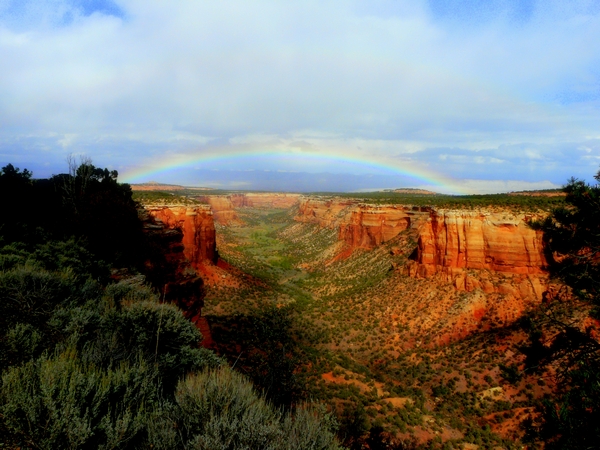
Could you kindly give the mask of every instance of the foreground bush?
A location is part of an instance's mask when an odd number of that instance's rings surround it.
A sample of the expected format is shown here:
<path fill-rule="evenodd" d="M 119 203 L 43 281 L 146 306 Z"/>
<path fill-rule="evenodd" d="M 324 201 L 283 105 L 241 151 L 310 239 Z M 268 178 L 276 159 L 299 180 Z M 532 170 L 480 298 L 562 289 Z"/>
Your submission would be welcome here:
<path fill-rule="evenodd" d="M 150 433 L 151 444 L 158 448 L 170 448 L 161 446 L 167 442 L 173 444 L 179 443 L 181 447 L 208 450 L 216 449 L 231 450 L 254 449 L 306 449 L 323 450 L 340 448 L 335 439 L 335 420 L 321 408 L 308 406 L 299 408 L 293 413 L 283 414 L 281 410 L 276 409 L 257 393 L 250 382 L 243 376 L 227 368 L 193 374 L 178 383 L 176 393 L 176 408 L 170 408 L 170 414 L 166 414 L 161 422 L 155 422 Z"/>
<path fill-rule="evenodd" d="M 151 448 L 161 449 L 184 448 L 213 450 L 270 449 L 339 449 L 334 436 L 335 420 L 318 407 L 301 407 L 293 414 L 284 414 L 261 397 L 246 378 L 226 367 L 191 374 L 177 384 L 174 402 L 163 398 L 157 369 L 140 360 L 133 364 L 123 363 L 112 369 L 106 370 L 82 363 L 74 350 L 70 349 L 51 357 L 43 356 L 6 372 L 2 379 L 0 414 L 5 418 L 5 426 L 23 439 L 25 444 L 39 449 L 97 449 L 120 448 L 124 449 Z"/>
<path fill-rule="evenodd" d="M 3 377 L 1 395 L 2 401 L 1 412 L 9 429 L 24 437 L 27 444 L 40 449 L 133 448 L 143 443 L 146 411 L 158 402 L 156 371 L 141 362 L 134 364 L 123 364 L 113 370 L 101 370 L 92 366 L 84 366 L 73 349 L 50 358 L 45 356 L 9 370 Z"/>

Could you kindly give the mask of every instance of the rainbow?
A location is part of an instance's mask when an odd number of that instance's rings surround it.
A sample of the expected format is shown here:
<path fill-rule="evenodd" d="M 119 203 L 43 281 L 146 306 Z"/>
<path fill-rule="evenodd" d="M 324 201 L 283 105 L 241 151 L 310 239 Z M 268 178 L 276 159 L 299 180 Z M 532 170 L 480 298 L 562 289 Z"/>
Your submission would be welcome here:
<path fill-rule="evenodd" d="M 250 167 L 253 161 L 262 160 L 291 164 L 295 171 L 320 172 L 339 172 L 343 167 L 348 169 L 359 167 L 365 173 L 377 173 L 396 174 L 414 180 L 414 185 L 442 193 L 461 194 L 468 194 L 460 184 L 451 178 L 417 166 L 410 163 L 397 163 L 369 158 L 353 156 L 344 156 L 334 153 L 320 153 L 309 151 L 302 151 L 294 152 L 277 150 L 265 151 L 209 152 L 201 155 L 177 154 L 167 155 L 150 162 L 143 166 L 121 170 L 120 180 L 129 183 L 140 183 L 147 182 L 159 176 L 163 178 L 172 173 L 169 183 L 177 183 L 176 172 L 182 169 L 205 168 L 216 165 L 222 169 L 233 168 L 237 170 L 243 170 Z M 322 169 L 315 171 L 315 167 Z M 302 169 L 305 164 L 306 170 Z"/>

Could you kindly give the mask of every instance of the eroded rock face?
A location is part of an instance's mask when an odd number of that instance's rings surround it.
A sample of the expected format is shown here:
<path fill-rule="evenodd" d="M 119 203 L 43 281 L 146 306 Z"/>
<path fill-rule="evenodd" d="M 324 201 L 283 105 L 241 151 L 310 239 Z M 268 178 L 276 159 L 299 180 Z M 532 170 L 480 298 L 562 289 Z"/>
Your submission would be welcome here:
<path fill-rule="evenodd" d="M 339 226 L 339 239 L 344 240 L 347 245 L 353 248 L 360 248 L 371 249 L 391 240 L 416 223 L 424 216 L 422 208 L 416 208 L 392 205 L 388 206 L 360 205 L 351 211 L 349 217 L 346 217 Z"/>
<path fill-rule="evenodd" d="M 210 346 L 212 342 L 209 328 L 205 318 L 201 315 L 205 294 L 204 282 L 192 264 L 186 253 L 185 234 L 190 232 L 190 226 L 180 227 L 176 217 L 182 214 L 177 207 L 172 211 L 167 211 L 168 207 L 158 207 L 139 210 L 139 214 L 143 224 L 145 234 L 153 249 L 146 262 L 146 272 L 149 280 L 160 292 L 162 300 L 176 304 L 183 312 L 185 316 L 199 328 L 203 336 L 202 346 Z M 192 216 L 183 215 L 190 223 L 195 221 Z"/>
<path fill-rule="evenodd" d="M 216 237 L 212 210 L 207 206 L 202 205 L 193 207 L 185 206 L 166 206 L 148 207 L 147 210 L 153 216 L 157 222 L 162 223 L 168 228 L 181 230 L 183 234 L 182 241 L 184 254 L 194 269 L 199 270 L 203 264 L 213 264 L 217 262 Z"/>
<path fill-rule="evenodd" d="M 516 299 L 525 300 L 529 306 L 542 300 L 548 282 L 546 270 L 547 264 L 544 252 L 541 232 L 532 229 L 526 224 L 531 218 L 524 215 L 513 215 L 509 212 L 499 213 L 489 213 L 469 211 L 440 211 L 431 211 L 429 219 L 421 228 L 413 261 L 409 261 L 405 267 L 406 274 L 416 278 L 426 278 L 435 277 L 445 282 L 452 283 L 457 290 L 469 292 L 479 290 L 486 294 L 500 294 L 506 299 Z M 518 317 L 527 305 L 519 302 L 519 308 L 513 307 Z"/>
<path fill-rule="evenodd" d="M 213 212 L 215 221 L 223 225 L 231 225 L 240 224 L 241 222 L 235 210 L 236 208 L 249 207 L 263 208 L 284 209 L 290 208 L 299 202 L 300 194 L 258 193 L 241 193 L 237 194 L 214 196 L 202 196 L 198 197 L 199 201 L 209 204 Z"/>
<path fill-rule="evenodd" d="M 213 213 L 214 220 L 220 224 L 225 225 L 230 225 L 237 224 L 240 222 L 237 214 L 234 209 L 234 205 L 231 198 L 233 196 L 202 196 L 197 199 L 209 205 Z"/>
<path fill-rule="evenodd" d="M 246 193 L 242 194 L 232 194 L 230 197 L 232 202 L 235 207 L 245 207 L 268 208 L 279 209 L 290 208 L 296 204 L 297 204 L 300 198 L 300 194 L 286 193 Z"/>
<path fill-rule="evenodd" d="M 532 229 L 527 224 L 529 217 L 522 215 L 511 215 L 507 213 L 490 214 L 467 211 L 431 211 L 430 220 L 425 223 L 420 232 L 416 257 L 418 275 L 426 276 L 453 269 L 485 269 L 497 272 L 504 272 L 516 274 L 541 274 L 545 272 L 547 264 L 543 251 L 542 233 Z"/>
<path fill-rule="evenodd" d="M 358 201 L 350 199 L 325 199 L 309 197 L 304 197 L 300 200 L 298 213 L 294 220 L 305 223 L 313 223 L 328 228 L 334 228 L 340 225 L 350 213 L 350 208 L 354 206 L 358 205 Z"/>
<path fill-rule="evenodd" d="M 350 250 L 360 248 L 371 249 L 391 240 L 397 236 L 403 231 L 419 223 L 426 217 L 429 209 L 416 207 L 397 205 L 376 205 L 362 204 L 355 200 L 335 199 L 304 198 L 300 201 L 298 214 L 295 220 L 306 223 L 314 223 L 327 228 L 338 228 L 339 232 L 338 236 L 340 240 L 345 242 Z"/>

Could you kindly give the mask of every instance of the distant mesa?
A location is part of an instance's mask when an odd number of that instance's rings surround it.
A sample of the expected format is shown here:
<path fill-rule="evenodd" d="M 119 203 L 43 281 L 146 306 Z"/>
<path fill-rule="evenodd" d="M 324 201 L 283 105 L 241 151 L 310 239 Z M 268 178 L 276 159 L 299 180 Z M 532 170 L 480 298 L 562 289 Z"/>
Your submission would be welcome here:
<path fill-rule="evenodd" d="M 439 195 L 441 194 L 435 192 L 423 189 L 413 188 L 400 188 L 396 189 L 385 189 L 384 192 L 390 192 L 402 194 L 407 194 L 428 195 Z"/>
<path fill-rule="evenodd" d="M 214 188 L 206 187 L 189 187 L 178 185 L 161 183 L 153 181 L 137 184 L 130 184 L 133 191 L 169 191 L 190 190 L 207 191 L 214 190 Z"/>
<path fill-rule="evenodd" d="M 163 191 L 184 190 L 185 186 L 160 183 L 154 181 L 150 181 L 150 182 L 138 184 L 131 184 L 132 191 Z"/>
<path fill-rule="evenodd" d="M 566 196 L 566 193 L 561 189 L 548 189 L 544 190 L 540 190 L 518 191 L 508 193 L 508 195 L 513 196 L 522 196 L 545 197 L 553 197 Z"/>

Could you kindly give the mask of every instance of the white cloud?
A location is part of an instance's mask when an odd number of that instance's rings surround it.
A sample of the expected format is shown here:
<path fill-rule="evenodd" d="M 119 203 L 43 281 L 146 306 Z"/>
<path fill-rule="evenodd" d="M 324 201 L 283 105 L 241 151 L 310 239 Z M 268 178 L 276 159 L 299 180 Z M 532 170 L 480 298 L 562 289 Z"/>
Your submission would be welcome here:
<path fill-rule="evenodd" d="M 599 137 L 600 14 L 585 2 L 536 2 L 530 11 L 515 17 L 516 2 L 495 2 L 477 23 L 463 14 L 450 19 L 426 3 L 409 1 L 387 2 L 306 1 L 301 3 L 256 1 L 178 2 L 127 0 L 115 2 L 121 14 L 85 11 L 68 1 L 29 1 L 17 12 L 0 2 L 0 124 L 1 152 L 8 161 L 24 151 L 36 162 L 40 148 L 49 148 L 59 156 L 79 145 L 98 163 L 132 167 L 169 152 L 188 155 L 217 150 L 310 150 L 392 163 L 403 159 L 457 177 L 493 178 L 497 166 L 507 166 L 504 177 L 515 171 L 529 178 L 562 180 L 583 170 L 562 149 L 566 144 L 580 147 Z M 432 153 L 428 148 L 463 148 L 460 153 Z M 598 145 L 586 147 L 592 161 L 600 152 Z"/>

